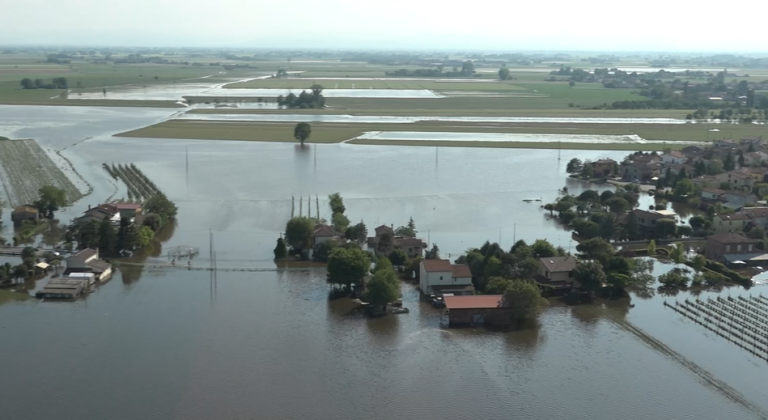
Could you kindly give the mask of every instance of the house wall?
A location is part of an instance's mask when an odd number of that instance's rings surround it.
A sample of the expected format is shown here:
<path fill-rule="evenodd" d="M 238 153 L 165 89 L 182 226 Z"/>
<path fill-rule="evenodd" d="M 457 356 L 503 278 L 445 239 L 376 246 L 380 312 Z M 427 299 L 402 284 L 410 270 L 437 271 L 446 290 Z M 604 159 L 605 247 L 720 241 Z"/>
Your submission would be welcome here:
<path fill-rule="evenodd" d="M 706 199 L 715 200 L 719 198 L 719 194 L 717 193 L 702 191 L 701 196 L 701 198 Z"/>
<path fill-rule="evenodd" d="M 425 294 L 433 294 L 432 287 L 433 286 L 462 285 L 467 285 L 471 284 L 471 277 L 467 283 L 465 278 L 453 279 L 451 271 L 443 272 L 426 272 L 422 264 L 420 279 L 420 289 Z"/>
<path fill-rule="evenodd" d="M 746 197 L 738 195 L 723 194 L 722 197 L 727 201 L 721 205 L 727 208 L 736 209 L 743 207 L 748 203 L 753 203 L 757 200 L 754 196 Z"/>
<path fill-rule="evenodd" d="M 315 237 L 314 240 L 314 245 L 316 246 L 323 243 L 330 241 L 333 238 L 331 237 Z"/>
<path fill-rule="evenodd" d="M 453 309 L 449 310 L 449 326 L 472 325 L 474 322 L 475 315 L 483 315 L 485 324 L 494 325 L 509 325 L 511 321 L 510 316 L 511 310 L 507 308 L 486 308 L 482 309 Z"/>
<path fill-rule="evenodd" d="M 744 227 L 749 221 L 747 220 L 724 220 L 719 217 L 714 217 L 712 225 L 716 233 L 738 233 L 743 231 Z"/>
<path fill-rule="evenodd" d="M 715 241 L 708 241 L 706 246 L 705 255 L 708 258 L 717 261 L 721 261 L 724 254 L 746 254 L 755 252 L 754 244 L 725 244 Z"/>

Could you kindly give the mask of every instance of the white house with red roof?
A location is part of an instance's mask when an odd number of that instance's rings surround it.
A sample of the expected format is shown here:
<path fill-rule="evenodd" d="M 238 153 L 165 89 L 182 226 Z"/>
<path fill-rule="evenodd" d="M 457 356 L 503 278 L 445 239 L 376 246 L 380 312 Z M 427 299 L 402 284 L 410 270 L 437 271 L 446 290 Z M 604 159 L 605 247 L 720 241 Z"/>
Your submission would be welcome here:
<path fill-rule="evenodd" d="M 472 275 L 469 268 L 466 264 L 452 264 L 448 259 L 426 259 L 421 261 L 420 266 L 419 288 L 425 295 L 436 294 L 442 294 L 449 293 L 462 295 L 467 294 L 474 294 L 474 288 L 472 282 Z"/>

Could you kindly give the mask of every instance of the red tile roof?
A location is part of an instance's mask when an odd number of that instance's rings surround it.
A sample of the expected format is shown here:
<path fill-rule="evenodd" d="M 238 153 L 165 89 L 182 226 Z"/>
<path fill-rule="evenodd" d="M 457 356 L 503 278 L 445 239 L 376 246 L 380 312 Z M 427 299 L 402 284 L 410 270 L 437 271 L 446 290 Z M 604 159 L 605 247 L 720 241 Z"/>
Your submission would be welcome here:
<path fill-rule="evenodd" d="M 457 278 L 463 278 L 472 277 L 472 274 L 468 265 L 464 264 L 458 264 L 456 265 L 452 265 L 452 277 Z"/>
<path fill-rule="evenodd" d="M 711 235 L 707 237 L 708 242 L 710 240 L 718 242 L 725 244 L 743 244 L 756 243 L 757 241 L 753 239 L 748 238 L 742 235 L 731 233 L 721 233 L 719 234 Z"/>
<path fill-rule="evenodd" d="M 322 225 L 317 225 L 313 231 L 312 236 L 313 237 L 332 237 L 337 235 L 333 228 L 330 226 L 320 224 Z"/>
<path fill-rule="evenodd" d="M 426 272 L 452 272 L 452 266 L 449 260 L 445 259 L 426 259 L 422 261 L 422 265 L 423 263 Z"/>
<path fill-rule="evenodd" d="M 141 208 L 141 204 L 135 203 L 118 203 L 114 206 L 119 210 L 137 210 Z"/>
<path fill-rule="evenodd" d="M 445 296 L 444 300 L 447 309 L 488 309 L 501 307 L 502 295 L 473 295 L 471 296 Z"/>

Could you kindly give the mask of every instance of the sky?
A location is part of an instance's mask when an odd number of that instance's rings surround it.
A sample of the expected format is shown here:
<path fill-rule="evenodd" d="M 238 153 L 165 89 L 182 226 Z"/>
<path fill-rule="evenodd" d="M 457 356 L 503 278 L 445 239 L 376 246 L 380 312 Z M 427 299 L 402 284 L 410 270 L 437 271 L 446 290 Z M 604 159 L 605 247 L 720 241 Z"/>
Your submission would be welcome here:
<path fill-rule="evenodd" d="M 768 8 L 767 0 L 743 0 L 732 5 L 711 0 L 700 0 L 694 3 L 668 0 L 644 0 L 640 2 L 593 0 L 568 1 L 486 0 L 480 2 L 423 0 L 287 0 L 0 0 L 3 15 L 0 45 L 46 44 L 52 45 L 271 48 L 414 50 L 418 49 L 508 51 L 545 50 L 568 51 L 692 51 L 762 52 L 768 50 L 761 30 Z"/>

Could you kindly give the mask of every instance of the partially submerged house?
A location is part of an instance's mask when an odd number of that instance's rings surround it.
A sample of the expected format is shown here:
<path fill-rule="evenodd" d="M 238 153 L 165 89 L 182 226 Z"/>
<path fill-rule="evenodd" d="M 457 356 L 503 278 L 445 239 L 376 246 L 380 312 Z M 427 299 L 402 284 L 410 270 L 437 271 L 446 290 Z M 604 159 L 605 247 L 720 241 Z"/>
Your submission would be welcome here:
<path fill-rule="evenodd" d="M 449 326 L 476 325 L 489 325 L 498 326 L 509 325 L 511 321 L 511 309 L 503 304 L 503 295 L 474 295 L 470 296 L 445 296 L 444 298 Z"/>
<path fill-rule="evenodd" d="M 768 254 L 755 248 L 757 241 L 736 233 L 720 233 L 707 237 L 705 254 L 706 258 L 716 261 L 731 264 L 737 261 L 742 261 L 748 264 L 764 263 L 768 262 Z"/>
<path fill-rule="evenodd" d="M 38 298 L 49 299 L 75 299 L 81 295 L 88 287 L 88 280 L 86 279 L 66 278 L 52 279 L 45 287 L 37 292 L 35 296 Z"/>
<path fill-rule="evenodd" d="M 607 177 L 611 176 L 615 172 L 618 165 L 616 161 L 612 159 L 600 159 L 590 163 L 592 164 L 594 177 Z"/>
<path fill-rule="evenodd" d="M 21 226 L 25 220 L 29 220 L 35 222 L 40 219 L 39 213 L 37 208 L 31 205 L 24 205 L 15 207 L 11 214 L 11 219 L 14 226 Z"/>
<path fill-rule="evenodd" d="M 423 256 L 424 252 L 427 248 L 427 243 L 422 239 L 404 235 L 396 235 L 393 226 L 381 225 L 375 229 L 375 236 L 368 238 L 367 244 L 369 252 L 377 256 L 389 256 L 394 249 L 400 249 L 404 251 L 409 258 L 418 257 Z M 388 241 L 383 239 L 386 235 L 389 239 Z"/>
<path fill-rule="evenodd" d="M 469 295 L 474 294 L 474 287 L 472 281 L 472 275 L 467 264 L 452 264 L 448 259 L 426 259 L 421 261 L 420 266 L 419 288 L 424 295 L 429 295 L 433 294 L 442 295 L 452 294 L 457 295 Z"/>
<path fill-rule="evenodd" d="M 120 221 L 120 213 L 114 205 L 108 204 L 102 204 L 92 208 L 89 205 L 89 209 L 84 212 L 83 215 L 75 219 L 75 223 L 80 226 L 86 225 L 91 222 L 101 223 L 105 219 L 109 220 L 112 225 L 119 225 Z"/>
<path fill-rule="evenodd" d="M 103 282 L 109 279 L 112 273 L 112 265 L 99 259 L 98 251 L 93 249 L 88 248 L 80 251 L 74 255 L 65 259 L 66 265 L 63 275 L 63 277 L 69 276 L 73 273 L 92 273 L 95 281 Z"/>
<path fill-rule="evenodd" d="M 577 262 L 576 258 L 572 256 L 565 256 L 563 257 L 555 257 L 539 258 L 540 269 L 535 278 L 538 283 L 545 285 L 549 288 L 556 294 L 565 294 L 581 286 L 573 277 L 573 272 L 576 268 Z"/>

